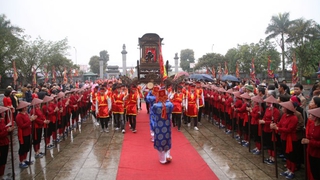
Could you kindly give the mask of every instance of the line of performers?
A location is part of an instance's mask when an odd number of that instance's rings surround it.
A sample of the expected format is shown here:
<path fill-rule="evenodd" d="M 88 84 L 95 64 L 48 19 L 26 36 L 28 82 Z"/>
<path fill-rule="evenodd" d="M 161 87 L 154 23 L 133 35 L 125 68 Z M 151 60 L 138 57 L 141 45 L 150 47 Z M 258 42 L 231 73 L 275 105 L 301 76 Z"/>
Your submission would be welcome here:
<path fill-rule="evenodd" d="M 90 112 L 93 119 L 101 128 L 101 132 L 109 132 L 108 125 L 110 119 L 113 119 L 114 128 L 116 131 L 121 130 L 122 133 L 125 133 L 125 121 L 128 121 L 131 129 L 134 134 L 136 131 L 136 116 L 140 108 L 140 91 L 137 86 L 133 85 L 127 88 L 123 84 L 111 82 L 101 82 L 92 88 L 89 86 L 49 95 L 50 91 L 42 100 L 38 98 L 37 94 L 34 94 L 32 102 L 20 101 L 16 108 L 13 107 L 10 97 L 5 97 L 3 101 L 4 106 L 0 106 L 0 177 L 4 176 L 8 153 L 10 141 L 12 141 L 12 132 L 16 129 L 18 134 L 19 146 L 18 154 L 19 156 L 19 167 L 23 169 L 34 163 L 31 157 L 33 145 L 35 159 L 41 158 L 46 155 L 46 151 L 54 148 L 62 139 L 65 140 L 72 132 L 81 131 L 81 123 L 89 117 Z M 42 136 L 44 139 L 44 148 L 45 152 L 40 152 L 40 147 Z M 12 174 L 14 177 L 14 163 L 12 160 Z M 11 147 L 11 154 L 13 159 L 12 145 Z"/>
<path fill-rule="evenodd" d="M 308 110 L 305 110 L 306 102 L 302 94 L 303 87 L 299 84 L 294 85 L 294 94 L 290 95 L 280 89 L 280 96 L 276 97 L 274 91 L 274 86 L 267 87 L 263 84 L 257 87 L 252 85 L 246 85 L 242 87 L 236 86 L 228 89 L 225 82 L 218 86 L 214 85 L 204 84 L 200 82 L 182 82 L 173 90 L 170 85 L 166 90 L 166 101 L 161 101 L 166 103 L 161 105 L 159 92 L 161 91 L 160 86 L 151 83 L 146 86 L 149 91 L 145 91 L 145 99 L 150 115 L 150 124 L 151 140 L 154 141 L 154 146 L 159 152 L 160 163 L 165 163 L 170 162 L 172 158 L 170 155 L 171 141 L 171 130 L 169 126 L 163 126 L 171 121 L 173 127 L 176 126 L 180 130 L 182 121 L 189 126 L 192 122 L 195 130 L 199 130 L 198 125 L 202 117 L 206 116 L 212 123 L 218 126 L 237 140 L 240 145 L 247 147 L 251 153 L 262 156 L 262 162 L 270 165 L 274 165 L 276 170 L 276 175 L 278 178 L 277 153 L 285 162 L 286 171 L 278 173 L 288 179 L 293 179 L 297 170 L 305 163 L 305 167 L 307 179 L 320 179 L 320 145 L 320 97 L 314 96 L 309 104 Z M 160 117 L 164 105 L 167 109 L 167 121 Z M 264 148 L 267 152 L 267 157 L 265 158 Z M 285 86 L 280 83 L 280 88 Z M 254 140 L 254 146 L 250 143 Z M 169 134 L 165 129 L 168 128 Z"/>

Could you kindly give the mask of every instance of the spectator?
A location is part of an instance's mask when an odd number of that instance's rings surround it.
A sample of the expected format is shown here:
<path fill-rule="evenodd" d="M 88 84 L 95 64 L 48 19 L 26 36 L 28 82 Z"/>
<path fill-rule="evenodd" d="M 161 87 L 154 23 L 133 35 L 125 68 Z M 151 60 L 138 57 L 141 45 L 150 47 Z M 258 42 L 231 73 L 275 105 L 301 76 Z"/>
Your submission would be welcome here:
<path fill-rule="evenodd" d="M 26 94 L 24 94 L 28 91 L 27 84 L 26 84 L 21 88 L 22 96 L 23 101 L 26 101 Z"/>
<path fill-rule="evenodd" d="M 29 102 L 30 104 L 32 100 L 32 96 L 31 87 L 32 89 L 31 85 L 28 85 L 27 87 L 27 91 L 25 93 L 25 101 Z"/>

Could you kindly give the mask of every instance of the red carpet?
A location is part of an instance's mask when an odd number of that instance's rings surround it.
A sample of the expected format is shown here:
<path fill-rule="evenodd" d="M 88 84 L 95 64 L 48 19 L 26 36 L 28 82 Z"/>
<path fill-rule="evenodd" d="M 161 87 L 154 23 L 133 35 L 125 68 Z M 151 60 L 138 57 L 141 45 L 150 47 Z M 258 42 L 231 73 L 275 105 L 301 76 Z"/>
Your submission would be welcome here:
<path fill-rule="evenodd" d="M 158 157 L 158 152 L 154 148 L 150 138 L 149 117 L 145 110 L 142 110 L 137 117 L 137 133 L 132 133 L 127 124 L 126 127 L 126 132 L 124 138 L 118 171 L 117 180 L 145 180 L 143 179 L 154 180 L 158 179 L 161 180 L 198 180 L 207 179 L 213 180 L 218 179 L 216 176 L 202 158 L 189 142 L 183 134 L 176 129 L 172 129 L 172 143 L 171 154 L 173 158 L 171 163 L 165 164 L 160 164 Z M 142 108 L 145 108 L 144 103 Z"/>

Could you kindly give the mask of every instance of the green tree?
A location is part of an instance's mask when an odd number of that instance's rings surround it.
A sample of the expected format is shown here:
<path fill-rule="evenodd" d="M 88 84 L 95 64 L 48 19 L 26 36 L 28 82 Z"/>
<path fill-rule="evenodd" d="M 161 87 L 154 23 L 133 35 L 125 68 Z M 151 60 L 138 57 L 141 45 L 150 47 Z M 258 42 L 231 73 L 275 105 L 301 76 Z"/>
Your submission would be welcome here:
<path fill-rule="evenodd" d="M 271 66 L 273 70 L 276 70 L 280 63 L 280 56 L 276 49 L 276 46 L 272 43 L 268 41 L 266 41 L 260 40 L 259 43 L 254 44 L 256 43 L 246 44 L 240 45 L 236 48 L 229 49 L 225 56 L 227 60 L 229 72 L 235 73 L 236 63 L 238 62 L 239 66 L 239 70 L 240 72 L 244 72 L 247 76 L 249 76 L 251 68 L 251 63 L 253 58 L 254 60 L 255 66 L 255 70 L 256 74 L 262 74 L 262 77 L 265 78 L 264 74 L 267 74 L 267 69 L 268 59 L 269 55 L 272 61 Z M 224 66 L 223 63 L 222 66 Z"/>
<path fill-rule="evenodd" d="M 206 53 L 208 54 L 204 55 L 200 58 L 199 58 L 198 62 L 195 67 L 195 69 L 199 70 L 207 68 L 209 68 L 211 71 L 213 66 L 214 66 L 216 74 L 218 73 L 218 68 L 224 68 L 224 63 L 226 60 L 226 59 L 223 55 L 215 53 Z"/>
<path fill-rule="evenodd" d="M 18 70 L 19 74 L 19 79 L 20 77 L 23 83 L 31 82 L 33 69 L 34 69 L 38 72 L 44 72 L 46 67 L 47 72 L 53 71 L 52 70 L 53 65 L 58 75 L 63 72 L 64 68 L 65 67 L 69 68 L 73 68 L 73 63 L 65 57 L 68 47 L 68 42 L 66 38 L 60 41 L 55 42 L 51 41 L 45 41 L 39 37 L 33 41 L 25 41 L 19 48 L 16 53 L 14 60 L 16 60 L 16 66 Z"/>
<path fill-rule="evenodd" d="M 290 14 L 286 12 L 287 13 L 280 13 L 276 16 L 272 16 L 271 20 L 265 32 L 265 34 L 269 34 L 268 35 L 265 40 L 276 39 L 280 36 L 280 42 L 277 43 L 280 45 L 282 53 L 282 77 L 286 76 L 285 75 L 285 37 L 289 32 L 289 27 L 290 27 L 292 23 L 289 19 Z"/>
<path fill-rule="evenodd" d="M 92 56 L 90 59 L 89 63 L 91 72 L 98 74 L 99 74 L 99 66 L 100 68 L 99 61 L 99 56 Z"/>
<path fill-rule="evenodd" d="M 184 72 L 185 71 L 190 72 L 190 63 L 195 63 L 194 52 L 193 50 L 189 49 L 183 49 L 185 50 L 181 50 L 180 55 L 180 66 Z"/>
<path fill-rule="evenodd" d="M 238 56 L 238 52 L 236 48 L 231 48 L 233 49 L 229 49 L 225 55 L 225 57 L 227 61 L 228 65 L 228 69 L 230 74 L 235 73 L 236 68 L 236 64 L 237 64 L 239 58 Z"/>
<path fill-rule="evenodd" d="M 301 19 L 294 20 L 291 27 L 289 29 L 289 37 L 287 41 L 290 45 L 291 58 L 287 61 L 290 63 L 292 62 L 292 57 L 294 53 L 296 56 L 298 67 L 300 80 L 302 76 L 309 78 L 314 74 L 314 65 L 320 60 L 313 58 L 319 56 L 319 50 L 314 49 L 318 44 L 320 35 L 319 24 L 312 20 L 307 20 L 300 18 Z"/>
<path fill-rule="evenodd" d="M 105 50 L 101 51 L 100 52 L 100 59 L 101 57 L 106 64 L 109 60 L 109 55 L 107 51 Z"/>
<path fill-rule="evenodd" d="M 21 44 L 23 43 L 22 36 L 23 30 L 20 28 L 11 24 L 10 20 L 7 20 L 6 16 L 4 15 L 0 15 L 0 65 L 1 63 L 0 69 L 0 73 L 4 78 L 5 71 L 9 69 L 11 70 L 12 69 L 12 65 L 11 61 L 15 56 L 16 52 Z"/>

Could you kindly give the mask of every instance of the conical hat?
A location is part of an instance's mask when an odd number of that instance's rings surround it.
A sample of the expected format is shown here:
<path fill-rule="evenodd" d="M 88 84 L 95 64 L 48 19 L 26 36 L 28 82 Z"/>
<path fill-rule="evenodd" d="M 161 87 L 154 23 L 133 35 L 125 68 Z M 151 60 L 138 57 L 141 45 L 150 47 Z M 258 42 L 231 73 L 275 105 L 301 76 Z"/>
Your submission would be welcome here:
<path fill-rule="evenodd" d="M 269 97 L 264 100 L 264 102 L 270 103 L 274 103 L 278 104 L 278 100 L 276 99 L 271 95 Z"/>
<path fill-rule="evenodd" d="M 21 109 L 26 107 L 30 105 L 31 104 L 25 101 L 20 101 L 19 104 L 16 109 Z"/>
<path fill-rule="evenodd" d="M 50 97 L 55 98 L 58 96 L 54 94 L 51 94 Z"/>
<path fill-rule="evenodd" d="M 223 88 L 219 88 L 218 91 L 223 93 L 227 91 Z"/>
<path fill-rule="evenodd" d="M 71 91 L 65 91 L 65 95 L 71 93 Z"/>
<path fill-rule="evenodd" d="M 31 106 L 34 106 L 43 102 L 44 101 L 38 98 L 34 98 L 31 103 Z"/>
<path fill-rule="evenodd" d="M 57 96 L 58 100 L 59 99 L 65 96 L 65 93 L 61 92 L 59 92 Z"/>
<path fill-rule="evenodd" d="M 2 113 L 8 110 L 9 110 L 9 108 L 2 106 L 0 106 L 0 113 Z"/>
<path fill-rule="evenodd" d="M 320 118 L 320 107 L 318 108 L 308 110 L 308 113 L 312 114 L 314 116 Z"/>
<path fill-rule="evenodd" d="M 278 104 L 285 108 L 293 112 L 295 112 L 296 111 L 294 107 L 292 102 L 290 101 L 286 101 L 288 102 L 283 102 Z"/>
<path fill-rule="evenodd" d="M 263 99 L 259 96 L 255 96 L 251 98 L 251 100 L 258 103 L 262 103 L 263 101 Z"/>
<path fill-rule="evenodd" d="M 53 99 L 53 97 L 47 96 L 46 95 L 43 99 L 43 102 L 41 103 L 46 103 L 52 101 Z"/>
<path fill-rule="evenodd" d="M 232 89 L 228 89 L 226 92 L 230 94 L 234 93 L 233 92 L 233 90 Z"/>
<path fill-rule="evenodd" d="M 239 96 L 242 96 L 240 97 L 246 99 L 251 100 L 251 95 L 250 97 L 248 93 L 245 93 Z"/>
<path fill-rule="evenodd" d="M 233 95 L 238 98 L 242 98 L 241 95 L 242 94 L 238 91 L 234 92 L 233 91 Z"/>

